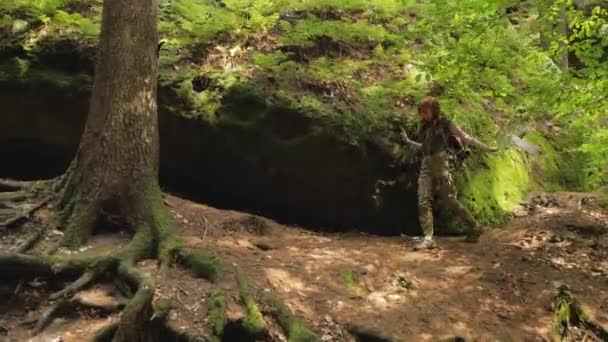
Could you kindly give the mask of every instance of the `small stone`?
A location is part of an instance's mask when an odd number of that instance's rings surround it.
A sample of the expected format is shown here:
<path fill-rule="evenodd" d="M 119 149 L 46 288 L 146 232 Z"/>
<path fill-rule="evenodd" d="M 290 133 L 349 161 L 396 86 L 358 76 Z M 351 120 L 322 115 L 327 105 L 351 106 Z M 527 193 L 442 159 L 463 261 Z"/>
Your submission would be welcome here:
<path fill-rule="evenodd" d="M 27 21 L 19 19 L 17 19 L 13 21 L 12 29 L 12 33 L 15 34 L 21 33 L 27 30 L 29 26 L 29 24 Z"/>
<path fill-rule="evenodd" d="M 189 220 L 185 219 L 184 218 L 182 222 L 185 224 L 189 224 Z"/>
<path fill-rule="evenodd" d="M 328 334 L 324 335 L 323 335 L 321 339 L 323 341 L 329 341 L 333 340 L 333 337 L 330 335 L 326 335 Z"/>
<path fill-rule="evenodd" d="M 390 294 L 387 296 L 389 300 L 396 301 L 398 301 L 401 297 L 399 295 L 395 294 Z"/>
<path fill-rule="evenodd" d="M 374 269 L 376 269 L 374 265 L 370 264 L 367 265 L 363 267 L 365 271 L 366 271 L 370 273 L 374 271 L 376 270 Z"/>

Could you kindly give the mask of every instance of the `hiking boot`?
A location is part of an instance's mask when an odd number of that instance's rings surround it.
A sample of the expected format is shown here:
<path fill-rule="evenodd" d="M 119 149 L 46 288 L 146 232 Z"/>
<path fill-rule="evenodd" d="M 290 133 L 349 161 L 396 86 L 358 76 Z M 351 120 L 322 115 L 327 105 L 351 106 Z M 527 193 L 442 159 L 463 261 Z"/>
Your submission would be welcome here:
<path fill-rule="evenodd" d="M 480 236 L 484 233 L 485 233 L 485 229 L 482 227 L 476 227 L 471 230 L 466 236 L 464 240 L 466 242 L 473 243 L 477 243 L 479 240 Z"/>
<path fill-rule="evenodd" d="M 423 240 L 417 243 L 414 247 L 414 251 L 422 250 L 427 249 L 432 249 L 437 248 L 437 245 L 435 241 L 431 238 L 424 238 Z"/>

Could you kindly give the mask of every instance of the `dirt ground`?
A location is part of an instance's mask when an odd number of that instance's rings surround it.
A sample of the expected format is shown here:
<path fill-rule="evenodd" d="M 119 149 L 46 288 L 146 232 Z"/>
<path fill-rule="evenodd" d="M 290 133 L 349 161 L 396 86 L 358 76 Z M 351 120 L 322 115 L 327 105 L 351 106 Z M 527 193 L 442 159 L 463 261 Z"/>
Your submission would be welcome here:
<path fill-rule="evenodd" d="M 245 271 L 256 294 L 272 292 L 325 341 L 356 341 L 351 332 L 357 329 L 367 329 L 394 341 L 447 341 L 451 340 L 482 341 L 554 341 L 552 306 L 559 284 L 567 284 L 572 294 L 582 305 L 596 329 L 573 328 L 573 341 L 607 341 L 608 321 L 608 212 L 601 210 L 590 195 L 571 193 L 535 194 L 516 211 L 513 218 L 502 227 L 486 233 L 476 245 L 454 238 L 438 238 L 438 249 L 413 251 L 414 239 L 406 237 L 381 237 L 359 234 L 316 234 L 300 227 L 287 227 L 268 219 L 243 213 L 217 209 L 171 196 L 165 199 L 188 246 L 215 253 L 224 262 L 224 273 L 216 284 L 193 278 L 185 271 L 175 268 L 160 276 L 156 262 L 145 260 L 137 265 L 152 276 L 157 285 L 156 297 L 172 299 L 173 306 L 168 318 L 170 326 L 177 331 L 202 332 L 209 328 L 207 313 L 208 294 L 215 285 L 227 292 L 229 319 L 235 320 L 244 315 L 235 278 L 237 266 Z M 123 306 L 126 300 L 110 279 L 77 294 L 75 299 L 86 305 L 81 310 L 56 319 L 40 334 L 32 336 L 32 328 L 49 305 L 46 297 L 51 289 L 61 288 L 62 284 L 47 284 L 42 281 L 18 282 L 0 285 L 0 341 L 87 341 L 100 328 L 117 319 L 116 311 L 107 308 Z M 128 241 L 128 235 L 118 233 L 96 237 L 76 253 L 109 253 Z M 9 250 L 37 228 L 30 224 L 20 231 L 0 231 L 0 252 Z M 71 253 L 55 246 L 62 233 L 50 228 L 33 251 Z M 285 336 L 269 316 L 264 316 L 271 328 L 271 341 L 286 341 Z M 224 337 L 226 341 L 240 341 L 235 337 Z"/>

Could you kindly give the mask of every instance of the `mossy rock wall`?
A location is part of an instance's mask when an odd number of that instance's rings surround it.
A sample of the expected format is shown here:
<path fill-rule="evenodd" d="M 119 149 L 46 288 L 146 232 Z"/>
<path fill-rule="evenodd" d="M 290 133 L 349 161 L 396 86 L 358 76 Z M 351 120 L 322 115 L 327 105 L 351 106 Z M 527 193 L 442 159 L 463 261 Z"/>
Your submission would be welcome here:
<path fill-rule="evenodd" d="M 416 196 L 417 160 L 412 156 L 406 157 L 400 168 L 395 168 L 395 157 L 371 139 L 355 145 L 346 142 L 297 109 L 274 103 L 247 87 L 236 87 L 225 95 L 213 121 L 197 117 L 184 117 L 174 110 L 180 101 L 170 89 L 160 88 L 161 180 L 167 189 L 217 206 L 255 211 L 287 222 L 315 226 L 324 229 L 351 230 L 359 229 L 380 234 L 419 233 Z M 0 143 L 10 152 L 1 176 L 49 177 L 61 173 L 75 153 L 88 108 L 88 86 L 81 82 L 76 88 L 63 87 L 47 82 L 45 78 L 27 78 L 21 83 L 0 83 L 3 114 L 0 118 Z M 491 156 L 477 154 L 457 176 L 462 200 L 483 223 L 499 223 L 507 212 L 513 208 L 533 185 L 531 159 L 516 150 L 507 150 Z M 440 218 L 437 223 L 438 233 L 460 232 L 463 227 L 439 207 Z M 388 179 L 401 179 L 383 187 L 378 185 Z"/>
<path fill-rule="evenodd" d="M 268 104 L 264 99 L 255 95 L 236 91 L 228 94 L 219 110 L 219 118 L 215 123 L 197 118 L 185 118 L 165 109 L 172 96 L 161 89 L 160 101 L 161 163 L 161 178 L 165 186 L 170 190 L 220 206 L 256 211 L 285 221 L 342 230 L 377 228 L 378 233 L 416 232 L 415 201 L 411 188 L 399 191 L 381 206 L 373 199 L 377 181 L 391 175 L 391 157 L 371 143 L 355 146 L 344 142 L 333 136 L 293 109 Z M 82 90 L 68 90 L 32 80 L 29 84 L 0 83 L 0 94 L 3 105 L 3 114 L 0 118 L 0 142 L 10 154 L 2 171 L 3 176 L 29 177 L 51 177 L 63 171 L 76 151 L 86 116 L 89 92 Z"/>

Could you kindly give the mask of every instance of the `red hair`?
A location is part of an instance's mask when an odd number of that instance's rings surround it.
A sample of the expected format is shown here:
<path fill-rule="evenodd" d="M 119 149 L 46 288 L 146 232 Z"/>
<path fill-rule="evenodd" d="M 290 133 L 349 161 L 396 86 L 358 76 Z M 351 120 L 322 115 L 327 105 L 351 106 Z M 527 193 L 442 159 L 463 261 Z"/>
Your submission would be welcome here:
<path fill-rule="evenodd" d="M 432 114 L 433 120 L 438 119 L 440 115 L 440 111 L 441 113 L 439 102 L 433 97 L 425 97 L 421 102 L 418 107 L 418 113 L 420 114 L 423 110 L 428 109 Z"/>

